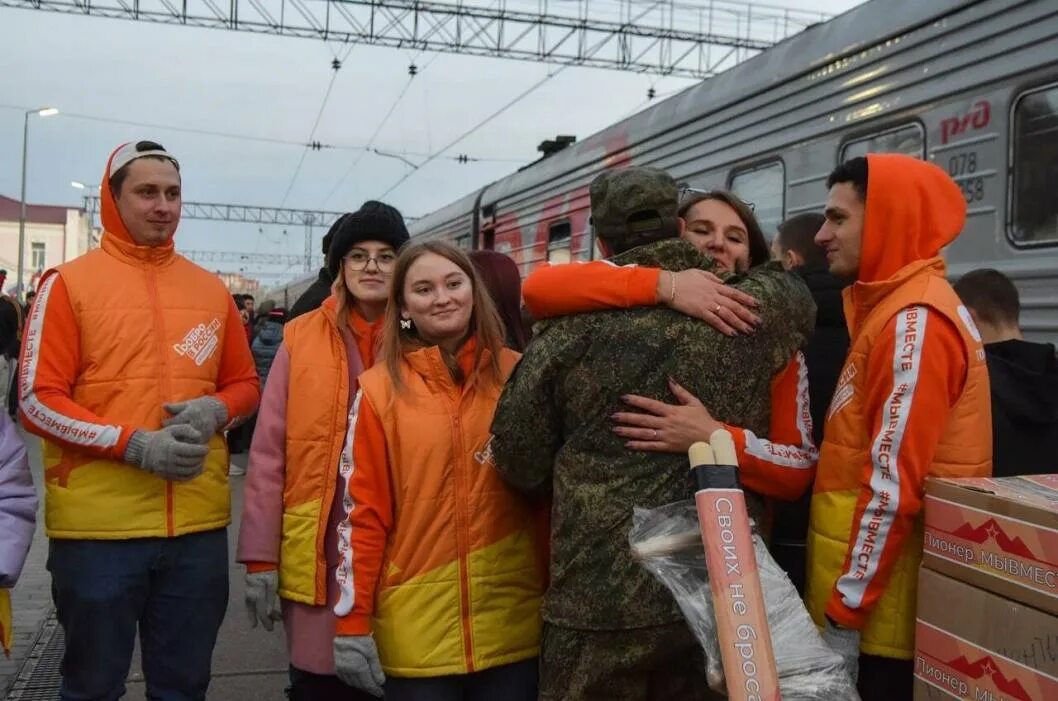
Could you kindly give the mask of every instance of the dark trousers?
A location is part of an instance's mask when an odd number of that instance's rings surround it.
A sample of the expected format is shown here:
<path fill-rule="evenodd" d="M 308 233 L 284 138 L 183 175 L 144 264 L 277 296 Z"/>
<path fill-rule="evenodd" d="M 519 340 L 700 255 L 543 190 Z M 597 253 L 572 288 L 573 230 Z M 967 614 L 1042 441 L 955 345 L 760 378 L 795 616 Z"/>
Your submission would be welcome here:
<path fill-rule="evenodd" d="M 406 678 L 388 677 L 384 687 L 386 701 L 536 701 L 538 684 L 538 660 L 534 659 L 509 664 L 470 674 L 427 678 Z"/>
<path fill-rule="evenodd" d="M 685 622 L 678 622 L 638 629 L 605 631 L 567 629 L 544 623 L 542 643 L 540 701 L 710 701 L 721 698 L 708 689 L 704 653 Z"/>
<path fill-rule="evenodd" d="M 913 697 L 914 667 L 913 660 L 903 660 L 872 655 L 861 654 L 859 661 L 859 673 L 857 685 L 862 701 L 910 701 Z"/>
<path fill-rule="evenodd" d="M 291 665 L 289 671 L 291 685 L 287 690 L 288 701 L 378 701 L 378 698 L 366 692 L 347 685 L 334 675 L 322 675 L 302 670 Z"/>
<path fill-rule="evenodd" d="M 60 694 L 61 701 L 112 701 L 123 697 L 138 627 L 147 698 L 153 701 L 203 701 L 210 681 L 212 652 L 228 601 L 227 530 L 221 529 L 171 538 L 150 538 L 112 541 L 54 539 L 50 541 L 48 567 L 52 577 L 52 596 L 66 637 Z"/>

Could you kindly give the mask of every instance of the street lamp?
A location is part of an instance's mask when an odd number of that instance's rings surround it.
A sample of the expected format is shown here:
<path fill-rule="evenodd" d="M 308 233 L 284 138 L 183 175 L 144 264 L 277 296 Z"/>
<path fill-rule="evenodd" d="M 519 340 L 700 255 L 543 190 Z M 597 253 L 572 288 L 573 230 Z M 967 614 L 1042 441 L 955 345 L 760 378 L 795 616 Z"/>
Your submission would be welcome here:
<path fill-rule="evenodd" d="M 58 109 L 51 107 L 25 111 L 21 182 L 21 194 L 19 228 L 18 258 L 17 269 L 17 286 L 18 294 L 24 294 L 23 286 L 26 207 L 26 184 L 28 140 L 28 126 L 30 116 L 35 114 L 41 117 L 49 117 L 59 113 Z"/>

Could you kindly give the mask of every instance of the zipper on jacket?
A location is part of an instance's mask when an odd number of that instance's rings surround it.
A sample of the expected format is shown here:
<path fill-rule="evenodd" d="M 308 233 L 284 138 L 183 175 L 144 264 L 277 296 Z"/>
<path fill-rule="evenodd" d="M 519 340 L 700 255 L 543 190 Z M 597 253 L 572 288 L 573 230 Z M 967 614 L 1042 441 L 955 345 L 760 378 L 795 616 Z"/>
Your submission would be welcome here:
<path fill-rule="evenodd" d="M 475 673 L 471 601 L 470 592 L 468 515 L 467 510 L 468 498 L 464 472 L 465 464 L 465 449 L 462 434 L 461 409 L 463 404 L 461 388 L 452 386 L 454 391 L 445 390 L 444 395 L 449 412 L 453 443 L 453 461 L 452 470 L 454 483 L 455 501 L 454 509 L 456 534 L 462 616 L 461 622 L 464 645 L 464 651 L 467 673 Z M 435 358 L 436 371 L 441 373 L 441 377 L 449 378 L 447 367 Z"/>
<path fill-rule="evenodd" d="M 160 405 L 166 403 L 172 399 L 171 386 L 171 374 L 165 332 L 164 316 L 162 312 L 160 296 L 158 290 L 156 270 L 148 263 L 145 267 L 147 282 L 148 297 L 154 316 L 155 333 L 154 333 L 161 369 L 159 381 L 159 391 Z M 171 481 L 165 479 L 166 519 L 166 534 L 170 537 L 175 536 L 175 525 L 174 486 Z"/>

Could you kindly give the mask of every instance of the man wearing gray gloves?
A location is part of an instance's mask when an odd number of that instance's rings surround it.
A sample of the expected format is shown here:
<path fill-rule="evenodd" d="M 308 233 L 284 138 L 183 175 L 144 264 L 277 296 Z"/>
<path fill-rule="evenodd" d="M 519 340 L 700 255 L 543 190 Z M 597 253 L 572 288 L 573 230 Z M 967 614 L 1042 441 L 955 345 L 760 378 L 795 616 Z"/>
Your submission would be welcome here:
<path fill-rule="evenodd" d="M 109 158 L 101 188 L 102 247 L 45 273 L 26 328 L 19 382 L 22 417 L 25 428 L 43 438 L 46 516 L 53 598 L 66 638 L 60 698 L 65 701 L 121 698 L 138 627 L 147 697 L 177 701 L 204 700 L 210 679 L 212 650 L 226 608 L 228 591 L 227 526 L 230 521 L 227 453 L 221 431 L 253 412 L 259 399 L 257 376 L 239 313 L 219 278 L 176 254 L 172 240 L 182 211 L 179 163 L 156 142 L 143 141 L 119 146 Z"/>

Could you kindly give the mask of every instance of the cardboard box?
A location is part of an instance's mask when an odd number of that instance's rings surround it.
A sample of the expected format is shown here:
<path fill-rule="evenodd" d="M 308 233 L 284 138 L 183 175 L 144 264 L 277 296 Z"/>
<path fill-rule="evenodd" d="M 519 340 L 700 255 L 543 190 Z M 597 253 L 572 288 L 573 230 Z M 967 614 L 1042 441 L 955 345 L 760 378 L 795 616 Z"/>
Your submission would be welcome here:
<path fill-rule="evenodd" d="M 1058 474 L 1020 477 L 997 478 L 931 479 L 927 481 L 925 504 L 923 566 L 1058 616 Z"/>
<path fill-rule="evenodd" d="M 922 567 L 920 574 L 915 659 L 915 701 L 952 698 L 993 701 L 1053 701 L 1058 698 L 1058 617 L 1057 617 Z"/>

